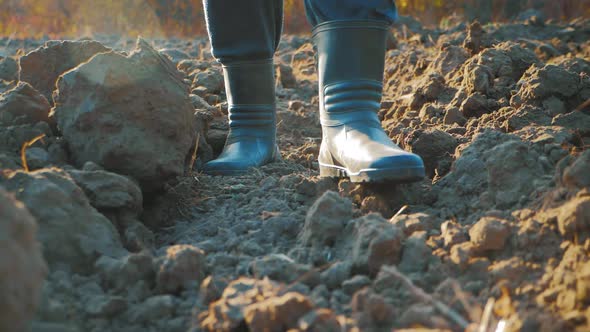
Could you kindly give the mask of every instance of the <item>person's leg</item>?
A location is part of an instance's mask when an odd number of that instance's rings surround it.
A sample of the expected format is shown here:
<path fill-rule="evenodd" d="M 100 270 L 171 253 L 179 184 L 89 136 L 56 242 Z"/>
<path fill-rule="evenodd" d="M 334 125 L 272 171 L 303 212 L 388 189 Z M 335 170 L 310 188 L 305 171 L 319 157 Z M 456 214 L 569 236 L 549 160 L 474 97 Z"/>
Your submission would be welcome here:
<path fill-rule="evenodd" d="M 223 64 L 235 62 L 267 60 L 272 59 L 279 42 L 282 30 L 283 12 L 283 0 L 203 0 L 207 28 L 211 43 L 213 56 Z"/>
<path fill-rule="evenodd" d="M 393 143 L 382 128 L 377 114 L 379 110 L 382 95 L 384 62 L 389 25 L 396 17 L 396 9 L 393 0 L 306 0 L 307 14 L 313 27 L 313 38 L 318 52 L 318 73 L 320 105 L 320 118 L 323 136 L 319 154 L 320 175 L 328 177 L 348 177 L 354 182 L 373 182 L 384 181 L 409 182 L 421 180 L 425 175 L 423 162 L 419 156 L 405 151 Z"/>
<path fill-rule="evenodd" d="M 205 173 L 217 175 L 236 175 L 245 173 L 249 168 L 260 166 L 273 161 L 279 156 L 276 144 L 276 127 L 273 55 L 279 43 L 282 27 L 283 0 L 203 0 L 208 31 L 211 43 L 213 56 L 222 64 L 228 105 L 228 113 L 230 129 L 224 150 L 218 158 L 206 164 L 204 168 Z"/>

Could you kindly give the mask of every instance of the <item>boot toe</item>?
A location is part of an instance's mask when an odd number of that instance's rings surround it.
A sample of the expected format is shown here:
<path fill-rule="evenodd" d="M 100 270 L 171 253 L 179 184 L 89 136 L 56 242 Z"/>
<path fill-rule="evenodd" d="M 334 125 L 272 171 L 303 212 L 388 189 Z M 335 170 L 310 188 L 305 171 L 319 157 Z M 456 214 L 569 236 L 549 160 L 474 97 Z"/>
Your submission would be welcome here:
<path fill-rule="evenodd" d="M 255 166 L 240 160 L 224 160 L 218 159 L 209 162 L 204 165 L 203 170 L 204 173 L 210 175 L 237 175 L 246 174 L 247 170 Z"/>
<path fill-rule="evenodd" d="M 398 183 L 405 183 L 419 181 L 425 177 L 425 170 L 423 161 L 419 156 L 409 153 L 400 154 L 379 158 L 372 162 L 367 168 L 363 169 L 356 173 L 349 175 L 352 182 L 377 182 L 392 181 Z"/>
<path fill-rule="evenodd" d="M 280 154 L 276 145 L 270 144 L 260 144 L 260 142 L 254 142 L 244 141 L 237 144 L 226 146 L 225 150 L 218 159 L 210 161 L 203 166 L 203 173 L 211 175 L 225 175 L 230 176 L 246 174 L 250 169 L 268 164 L 279 159 Z"/>
<path fill-rule="evenodd" d="M 415 154 L 406 152 L 406 153 L 390 156 L 384 157 L 377 159 L 370 164 L 368 168 L 375 169 L 420 169 L 424 170 L 424 165 L 423 161 L 421 157 Z"/>

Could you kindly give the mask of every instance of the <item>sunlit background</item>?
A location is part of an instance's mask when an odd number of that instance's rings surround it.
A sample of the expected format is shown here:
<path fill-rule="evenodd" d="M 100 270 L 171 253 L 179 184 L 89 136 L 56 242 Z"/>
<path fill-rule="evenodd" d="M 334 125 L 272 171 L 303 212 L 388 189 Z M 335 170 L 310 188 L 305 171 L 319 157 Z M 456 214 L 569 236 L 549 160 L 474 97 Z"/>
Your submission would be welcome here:
<path fill-rule="evenodd" d="M 139 34 L 146 36 L 159 37 L 168 36 L 189 37 L 206 33 L 201 0 L 18 0 L 0 0 L 0 36 L 17 38 L 32 37 L 69 37 L 90 36 L 94 34 L 113 34 L 135 36 Z M 467 20 L 478 19 L 484 22 L 509 20 L 528 8 L 538 9 L 549 19 L 566 20 L 581 16 L 590 17 L 590 0 L 462 0 L 457 1 L 439 0 L 397 0 L 401 15 L 412 15 L 429 25 L 438 25 L 451 15 Z M 285 32 L 290 33 L 302 33 L 308 31 L 302 0 L 285 0 Z"/>

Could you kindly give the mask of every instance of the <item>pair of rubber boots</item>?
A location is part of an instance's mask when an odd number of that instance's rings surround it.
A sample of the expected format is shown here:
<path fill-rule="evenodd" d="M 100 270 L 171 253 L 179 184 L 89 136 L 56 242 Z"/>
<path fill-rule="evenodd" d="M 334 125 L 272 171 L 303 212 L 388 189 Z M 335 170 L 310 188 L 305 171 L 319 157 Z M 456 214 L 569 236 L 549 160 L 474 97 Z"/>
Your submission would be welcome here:
<path fill-rule="evenodd" d="M 382 84 L 388 27 L 385 23 L 370 21 L 331 21 L 316 26 L 313 31 L 313 38 L 317 48 L 319 81 L 320 117 L 323 135 L 319 155 L 320 177 L 348 177 L 353 182 L 411 182 L 421 180 L 425 175 L 424 163 L 419 156 L 405 151 L 393 143 L 382 128 L 378 116 L 382 94 Z M 250 168 L 260 166 L 277 160 L 280 156 L 276 142 L 276 118 L 274 68 L 272 61 L 256 63 L 246 63 L 223 66 L 227 98 L 230 129 L 226 144 L 219 158 L 205 164 L 204 173 L 215 175 L 239 175 L 247 173 Z"/>

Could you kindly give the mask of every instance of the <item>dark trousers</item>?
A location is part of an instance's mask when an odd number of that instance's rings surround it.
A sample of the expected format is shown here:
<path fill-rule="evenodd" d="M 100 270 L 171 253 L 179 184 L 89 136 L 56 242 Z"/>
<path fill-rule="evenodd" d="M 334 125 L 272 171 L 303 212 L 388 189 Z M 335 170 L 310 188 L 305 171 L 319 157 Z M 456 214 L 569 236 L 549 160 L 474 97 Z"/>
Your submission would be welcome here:
<path fill-rule="evenodd" d="M 246 62 L 271 59 L 278 45 L 282 31 L 283 17 L 283 0 L 203 0 L 204 5 L 208 31 L 212 47 L 212 53 L 221 63 Z M 397 16 L 397 12 L 394 0 L 304 0 L 308 20 L 313 26 L 327 21 L 372 19 L 393 22 Z"/>

